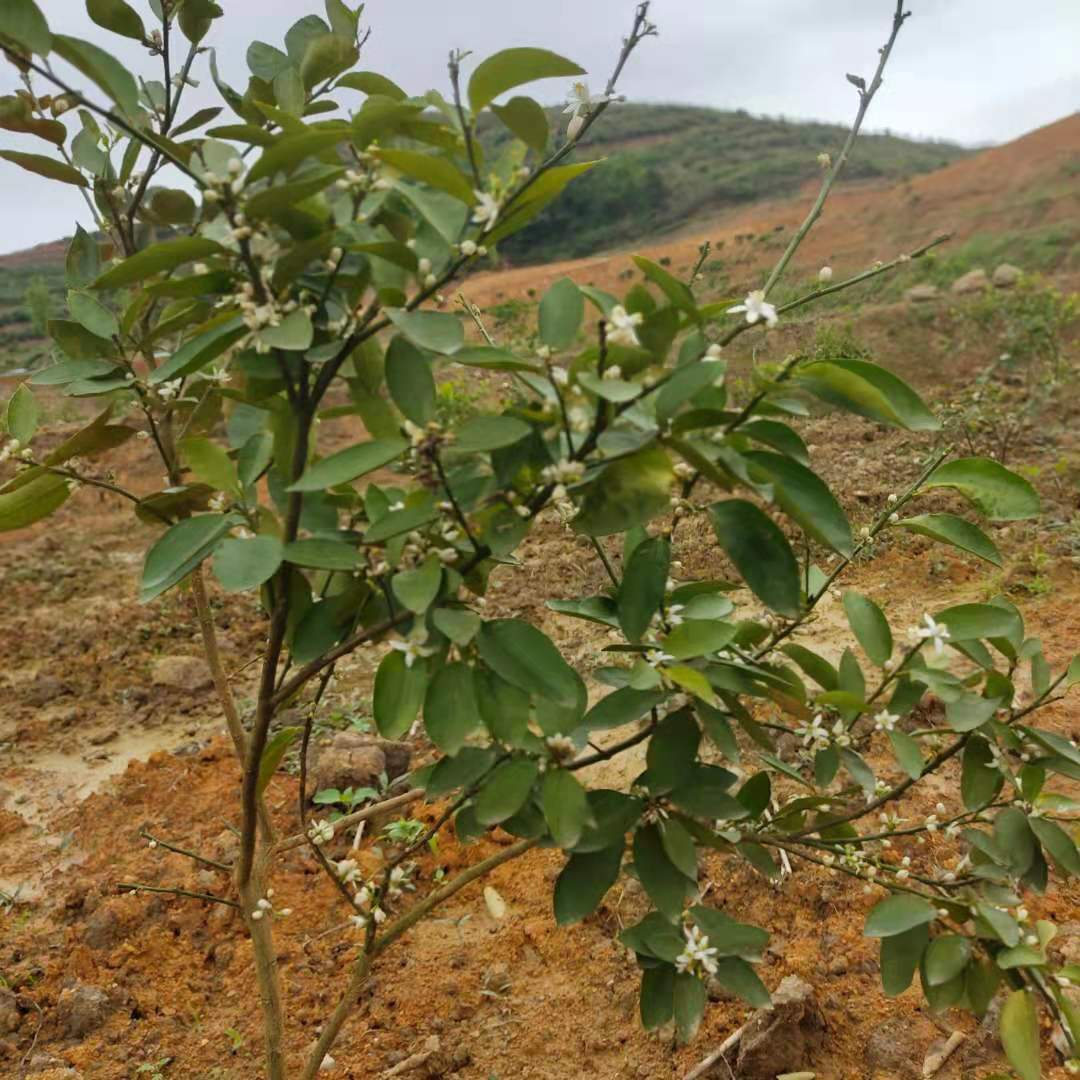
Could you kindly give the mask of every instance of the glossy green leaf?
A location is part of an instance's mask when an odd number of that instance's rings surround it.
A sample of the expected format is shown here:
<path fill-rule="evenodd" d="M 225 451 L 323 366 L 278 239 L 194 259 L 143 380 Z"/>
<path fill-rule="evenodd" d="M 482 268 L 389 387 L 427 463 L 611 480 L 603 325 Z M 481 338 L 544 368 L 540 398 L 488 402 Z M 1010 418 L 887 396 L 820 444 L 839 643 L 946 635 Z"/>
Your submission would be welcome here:
<path fill-rule="evenodd" d="M 179 448 L 183 459 L 197 479 L 218 490 L 239 494 L 240 490 L 235 465 L 221 445 L 213 440 L 203 437 L 193 437 L 181 441 Z"/>
<path fill-rule="evenodd" d="M 980 737 L 972 737 L 964 748 L 962 757 L 961 788 L 962 799 L 966 808 L 973 811 L 980 809 L 993 800 L 1003 783 L 1003 778 L 994 761 L 988 742 Z"/>
<path fill-rule="evenodd" d="M 89 186 L 88 181 L 78 170 L 65 163 L 43 155 L 11 150 L 0 150 L 0 157 L 36 175 L 84 188 Z"/>
<path fill-rule="evenodd" d="M 635 869 L 647 894 L 659 911 L 673 921 L 678 920 L 681 916 L 686 897 L 693 883 L 672 864 L 665 851 L 659 829 L 654 825 L 646 825 L 635 830 L 633 850 Z"/>
<path fill-rule="evenodd" d="M 703 1017 L 706 1004 L 708 999 L 705 983 L 694 975 L 687 973 L 676 973 L 673 994 L 673 1013 L 680 1041 L 685 1044 L 693 1040 Z"/>
<path fill-rule="evenodd" d="M 261 535 L 248 539 L 228 538 L 222 541 L 215 551 L 213 562 L 214 573 L 225 590 L 231 592 L 245 591 L 259 587 L 276 573 L 283 559 L 283 546 L 280 540 L 270 535 Z"/>
<path fill-rule="evenodd" d="M 660 448 L 652 447 L 607 465 L 595 479 L 585 493 L 579 514 L 571 523 L 575 531 L 594 536 L 603 536 L 621 532 L 646 523 L 668 507 L 673 474 L 671 463 L 666 453 Z"/>
<path fill-rule="evenodd" d="M 589 816 L 585 790 L 570 771 L 550 767 L 545 773 L 542 788 L 542 803 L 544 815 L 554 841 L 564 849 L 572 848 L 578 843 Z"/>
<path fill-rule="evenodd" d="M 930 923 L 937 918 L 936 907 L 917 896 L 905 894 L 896 894 L 882 900 L 872 909 L 866 921 L 864 932 L 865 936 L 883 938 L 903 933 L 917 926 Z"/>
<path fill-rule="evenodd" d="M 30 443 L 36 433 L 40 414 L 40 408 L 31 390 L 24 382 L 16 388 L 6 405 L 4 412 L 4 426 L 8 434 L 25 448 Z"/>
<path fill-rule="evenodd" d="M 344 72 L 356 62 L 359 54 L 354 40 L 331 33 L 318 36 L 309 41 L 300 65 L 300 74 L 304 88 L 310 91 L 320 83 Z"/>
<path fill-rule="evenodd" d="M 475 809 L 477 820 L 484 825 L 494 825 L 502 823 L 518 812 L 528 799 L 539 774 L 538 766 L 533 760 L 526 758 L 515 758 L 496 769 L 476 798 Z"/>
<path fill-rule="evenodd" d="M 940 424 L 914 391 L 902 380 L 885 369 L 869 361 L 850 359 L 812 362 L 797 368 L 796 382 L 823 400 L 873 420 L 917 431 L 939 430 Z"/>
<path fill-rule="evenodd" d="M 213 361 L 249 332 L 240 317 L 234 316 L 211 323 L 208 328 L 187 341 L 167 360 L 151 373 L 149 382 L 155 385 L 193 374 Z"/>
<path fill-rule="evenodd" d="M 753 592 L 770 608 L 790 618 L 799 615 L 801 591 L 798 563 L 785 536 L 776 524 L 754 504 L 740 499 L 729 499 L 710 506 L 709 514 L 719 543 Z"/>
<path fill-rule="evenodd" d="M 1018 615 L 1014 609 L 1004 608 L 994 604 L 963 604 L 940 610 L 934 618 L 948 628 L 951 641 L 964 641 L 985 638 L 1007 638 L 1016 633 L 1022 634 L 1023 628 Z"/>
<path fill-rule="evenodd" d="M 258 331 L 257 337 L 262 344 L 274 349 L 288 351 L 303 352 L 310 348 L 314 338 L 314 330 L 310 314 L 305 310 L 299 309 L 286 316 L 278 326 L 268 326 Z"/>
<path fill-rule="evenodd" d="M 507 90 L 541 79 L 582 75 L 586 72 L 576 64 L 550 51 L 536 48 L 510 48 L 492 55 L 479 64 L 471 76 L 468 87 L 469 104 L 474 113 L 478 112 Z"/>
<path fill-rule="evenodd" d="M 528 424 L 521 420 L 508 416 L 480 416 L 464 422 L 458 430 L 453 446 L 455 450 L 465 453 L 487 452 L 514 445 L 530 435 L 532 430 Z"/>
<path fill-rule="evenodd" d="M 148 551 L 145 559 L 139 600 L 146 604 L 186 577 L 190 572 L 212 553 L 228 532 L 233 520 L 222 514 L 202 514 L 178 522 L 167 530 Z"/>
<path fill-rule="evenodd" d="M 927 949 L 923 963 L 925 976 L 930 985 L 939 986 L 951 981 L 963 972 L 971 957 L 971 946 L 967 938 L 953 933 L 934 938 Z"/>
<path fill-rule="evenodd" d="M 393 323 L 413 344 L 436 353 L 453 355 L 464 343 L 464 329 L 459 319 L 453 315 L 443 312 L 423 310 L 409 311 L 399 308 L 390 308 L 386 313 Z"/>
<path fill-rule="evenodd" d="M 618 621 L 628 640 L 639 641 L 648 629 L 654 616 L 663 602 L 669 573 L 671 548 L 670 541 L 662 536 L 645 540 L 635 548 L 626 565 L 619 588 L 618 601 Z"/>
<path fill-rule="evenodd" d="M 368 95 L 376 95 L 392 98 L 399 101 L 403 100 L 408 96 L 403 89 L 387 77 L 372 71 L 350 72 L 336 81 L 336 86 L 357 90 Z"/>
<path fill-rule="evenodd" d="M 575 706 L 584 700 L 584 688 L 579 675 L 568 665 L 552 642 L 540 630 L 528 623 L 517 619 L 503 619 L 484 623 L 476 641 L 484 663 L 509 683 L 521 689 L 567 707 Z"/>
<path fill-rule="evenodd" d="M 543 108 L 534 99 L 524 96 L 516 96 L 502 106 L 492 105 L 492 111 L 505 126 L 531 149 L 540 154 L 544 153 L 550 137 L 548 118 Z"/>
<path fill-rule="evenodd" d="M 300 735 L 303 729 L 296 726 L 290 726 L 277 731 L 267 742 L 260 760 L 256 791 L 259 796 L 263 794 L 289 748 Z"/>
<path fill-rule="evenodd" d="M 199 237 L 179 237 L 151 245 L 103 273 L 93 283 L 93 288 L 104 290 L 115 289 L 138 283 L 145 283 L 146 279 L 160 272 L 174 270 L 187 263 L 222 253 L 222 248 L 214 241 Z"/>
<path fill-rule="evenodd" d="M 554 911 L 557 924 L 561 926 L 578 922 L 594 912 L 610 889 L 618 879 L 620 873 L 624 848 L 623 838 L 619 837 L 618 842 L 601 850 L 580 854 L 572 854 L 557 879 L 554 891 Z"/>
<path fill-rule="evenodd" d="M 296 491 L 317 491 L 349 482 L 387 465 L 403 454 L 409 445 L 404 439 L 387 439 L 361 443 L 338 452 L 308 467 L 300 478 L 289 490 Z"/>
<path fill-rule="evenodd" d="M 391 581 L 392 590 L 399 601 L 410 610 L 419 614 L 425 612 L 437 597 L 442 581 L 442 564 L 435 555 L 430 556 L 416 569 L 399 571 Z"/>
<path fill-rule="evenodd" d="M 86 0 L 87 13 L 94 22 L 105 29 L 140 42 L 146 40 L 147 34 L 141 16 L 124 0 Z"/>
<path fill-rule="evenodd" d="M 54 474 L 40 473 L 16 488 L 0 493 L 0 533 L 23 528 L 50 515 L 66 501 L 70 493 L 66 480 Z"/>
<path fill-rule="evenodd" d="M 674 968 L 668 965 L 645 969 L 642 973 L 639 1008 L 642 1025 L 646 1031 L 652 1031 L 671 1021 L 674 1014 L 674 991 L 676 975 Z"/>
<path fill-rule="evenodd" d="M 946 462 L 938 467 L 924 484 L 922 489 L 952 488 L 960 493 L 990 520 L 1021 520 L 1036 516 L 1040 511 L 1040 499 L 1028 481 L 993 460 L 982 458 L 965 458 Z"/>
<path fill-rule="evenodd" d="M 880 965 L 883 990 L 887 997 L 895 997 L 904 992 L 911 984 L 929 940 L 929 926 L 924 922 L 905 931 L 880 938 Z"/>
<path fill-rule="evenodd" d="M 881 610 L 873 601 L 859 593 L 849 590 L 844 593 L 842 602 L 853 633 L 870 660 L 878 667 L 883 666 L 891 657 L 893 650 L 893 638 L 887 621 Z"/>
<path fill-rule="evenodd" d="M 428 683 L 426 668 L 422 662 L 415 662 L 410 667 L 406 662 L 404 653 L 398 650 L 390 650 L 381 660 L 374 679 L 372 706 L 375 723 L 381 736 L 391 739 L 400 738 L 410 729 L 425 699 Z"/>
<path fill-rule="evenodd" d="M 480 725 L 481 719 L 476 697 L 473 669 L 463 662 L 455 662 L 442 667 L 430 682 L 424 701 L 424 718 L 425 728 L 433 743 L 447 754 L 455 754 L 461 749 L 469 735 Z"/>
<path fill-rule="evenodd" d="M 584 296 L 575 283 L 567 276 L 557 280 L 548 290 L 540 301 L 539 310 L 539 332 L 542 343 L 552 350 L 558 351 L 569 348 L 576 339 L 584 317 Z"/>
<path fill-rule="evenodd" d="M 445 192 L 467 205 L 472 205 L 476 200 L 472 184 L 461 171 L 446 159 L 418 151 L 398 149 L 381 149 L 376 152 L 377 157 L 401 173 Z"/>
<path fill-rule="evenodd" d="M 1041 1076 L 1039 1029 L 1037 1012 L 1033 996 L 1029 990 L 1016 990 L 1009 994 L 1001 1011 L 999 1026 L 1000 1037 L 1010 1064 L 1022 1080 L 1040 1080 Z"/>
<path fill-rule="evenodd" d="M 51 51 L 51 37 L 46 20 L 34 0 L 5 0 L 0 7 L 0 35 L 10 39 L 31 53 L 44 57 Z"/>
<path fill-rule="evenodd" d="M 312 538 L 295 541 L 286 545 L 284 551 L 285 560 L 293 564 L 316 569 L 350 572 L 357 569 L 363 565 L 364 559 L 355 547 L 337 540 Z"/>
<path fill-rule="evenodd" d="M 950 514 L 927 514 L 901 520 L 895 527 L 907 529 L 975 555 L 999 567 L 1002 565 L 1000 554 L 991 540 L 976 526 L 963 519 Z"/>
<path fill-rule="evenodd" d="M 138 87 L 130 70 L 110 53 L 87 41 L 54 33 L 52 41 L 53 51 L 93 82 L 132 120 L 140 116 Z"/>

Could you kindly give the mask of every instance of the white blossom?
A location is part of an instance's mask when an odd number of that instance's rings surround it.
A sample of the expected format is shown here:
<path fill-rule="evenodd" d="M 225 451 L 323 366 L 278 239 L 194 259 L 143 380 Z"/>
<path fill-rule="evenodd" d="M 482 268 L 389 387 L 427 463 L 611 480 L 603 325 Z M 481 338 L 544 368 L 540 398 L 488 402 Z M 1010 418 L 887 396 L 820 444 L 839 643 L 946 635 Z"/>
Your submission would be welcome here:
<path fill-rule="evenodd" d="M 638 312 L 631 314 L 621 305 L 615 305 L 608 316 L 607 321 L 607 339 L 609 343 L 633 347 L 639 346 L 639 341 L 635 328 L 643 322 L 643 315 Z"/>
<path fill-rule="evenodd" d="M 936 655 L 940 655 L 944 652 L 945 642 L 949 640 L 951 635 L 947 627 L 943 624 L 936 623 L 928 612 L 924 616 L 923 625 L 910 628 L 909 635 L 913 641 L 920 642 L 928 641 L 933 644 Z"/>
<path fill-rule="evenodd" d="M 335 831 L 333 823 L 324 819 L 313 822 L 309 828 L 308 835 L 316 845 L 322 845 L 330 842 L 334 838 Z"/>
<path fill-rule="evenodd" d="M 763 290 L 754 290 L 748 294 L 743 304 L 734 306 L 728 309 L 728 314 L 745 313 L 747 323 L 751 325 L 763 320 L 770 329 L 777 324 L 778 318 L 775 306 L 767 301 Z"/>
<path fill-rule="evenodd" d="M 883 732 L 889 732 L 893 731 L 899 719 L 898 715 L 892 713 L 887 710 L 882 710 L 874 716 L 874 724 L 875 730 Z"/>
<path fill-rule="evenodd" d="M 477 202 L 473 212 L 472 221 L 477 224 L 483 224 L 489 229 L 494 226 L 498 218 L 500 210 L 500 202 L 490 193 L 475 190 Z"/>
<path fill-rule="evenodd" d="M 354 883 L 360 879 L 360 873 L 358 865 L 356 861 L 352 859 L 347 859 L 339 861 L 335 865 L 335 870 L 339 878 L 343 883 L 348 884 Z"/>
<path fill-rule="evenodd" d="M 390 643 L 391 648 L 403 653 L 406 667 L 411 668 L 417 659 L 425 658 L 434 654 L 435 649 L 423 647 L 422 642 L 408 638 L 395 640 Z"/>
<path fill-rule="evenodd" d="M 680 973 L 688 972 L 696 974 L 702 971 L 712 976 L 718 969 L 717 959 L 718 949 L 709 945 L 709 939 L 696 925 L 684 929 L 686 945 L 682 953 L 675 960 L 676 970 Z"/>

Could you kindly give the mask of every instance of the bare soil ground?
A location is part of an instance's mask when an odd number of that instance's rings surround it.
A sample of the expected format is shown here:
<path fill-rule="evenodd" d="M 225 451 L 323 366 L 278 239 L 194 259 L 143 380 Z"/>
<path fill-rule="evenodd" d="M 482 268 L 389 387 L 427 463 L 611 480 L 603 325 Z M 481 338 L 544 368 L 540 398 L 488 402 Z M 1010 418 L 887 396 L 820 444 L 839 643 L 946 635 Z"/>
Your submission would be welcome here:
<path fill-rule="evenodd" d="M 233 848 L 238 777 L 211 689 L 154 685 L 155 660 L 199 654 L 198 632 L 187 595 L 175 591 L 148 608 L 135 601 L 139 561 L 153 534 L 122 506 L 85 489 L 49 522 L 4 538 L 0 551 L 0 862 L 0 977 L 16 997 L 0 999 L 0 1076 L 126 1078 L 165 1058 L 164 1077 L 245 1080 L 263 1075 L 249 943 L 229 908 L 168 896 L 118 894 L 117 883 L 137 881 L 221 892 L 219 875 L 147 844 L 142 829 L 226 862 Z M 463 892 L 380 961 L 374 983 L 335 1048 L 333 1077 L 380 1078 L 438 1036 L 440 1053 L 412 1076 L 456 1076 L 464 1080 L 679 1078 L 749 1015 L 741 1002 L 725 998 L 710 1005 L 697 1042 L 685 1048 L 642 1032 L 636 1017 L 638 972 L 614 935 L 645 912 L 645 900 L 630 882 L 614 888 L 598 913 L 578 927 L 556 929 L 550 910 L 551 885 L 562 861 L 556 853 L 536 852 L 499 870 L 491 881 L 507 910 L 497 918 L 476 884 Z M 1005 1068 L 993 1033 L 961 1014 L 931 1015 L 916 988 L 889 1002 L 881 993 L 875 946 L 860 931 L 874 897 L 805 863 L 776 888 L 745 866 L 716 858 L 702 877 L 709 896 L 732 915 L 767 927 L 773 938 L 761 974 L 769 988 L 795 973 L 815 987 L 827 1025 L 826 1045 L 808 1067 L 822 1080 L 880 1080 L 919 1075 L 927 1049 L 957 1028 L 970 1036 L 940 1076 L 985 1078 Z M 1071 388 L 1022 432 L 1011 462 L 1029 467 L 1045 503 L 1041 521 L 993 529 L 1006 561 L 1002 573 L 914 538 L 888 540 L 844 582 L 873 596 L 901 628 L 937 605 L 1005 593 L 1020 606 L 1057 666 L 1080 650 L 1078 487 L 1059 464 L 1080 462 L 1078 407 Z M 291 852 L 277 874 L 275 904 L 294 911 L 276 930 L 296 1061 L 336 999 L 356 947 L 341 901 L 303 848 Z M 567 531 L 545 523 L 526 542 L 520 569 L 500 568 L 484 613 L 512 614 L 537 621 L 586 672 L 599 664 L 604 633 L 546 610 L 542 598 L 593 594 L 604 588 L 603 570 Z M 990 358 L 985 341 L 964 339 L 955 311 L 894 305 L 863 310 L 856 331 L 881 362 L 908 378 L 931 403 L 951 398 Z M 915 474 L 933 438 L 892 431 L 856 419 L 820 417 L 805 425 L 814 460 L 860 526 Z M 996 196 L 977 194 L 1007 167 L 1012 190 L 1024 184 L 1030 151 L 978 173 L 972 160 L 912 182 L 919 191 L 955 174 L 918 227 L 932 232 L 947 222 L 950 202 L 971 220 L 988 214 Z M 842 195 L 806 256 L 807 266 L 843 251 L 853 264 L 872 258 L 865 241 L 887 217 L 889 198 L 867 191 Z M 264 628 L 250 600 L 216 595 L 225 656 L 240 702 L 249 697 Z M 500 833 L 466 848 L 447 830 L 419 868 L 422 889 L 439 867 L 452 873 L 510 841 Z M 327 707 L 364 709 L 378 655 L 363 649 L 343 668 Z M 1054 889 L 1032 908 L 1063 926 L 1062 945 L 1080 959 L 1079 889 Z M 470 285 L 471 298 L 485 305 L 583 266 L 514 271 L 502 281 Z M 706 528 L 688 526 L 681 578 L 720 575 L 723 563 Z M 160 479 L 142 444 L 132 443 L 117 466 L 124 485 L 148 492 Z M 955 798 L 957 775 L 948 771 L 904 803 L 903 815 L 916 818 Z M 759 351 L 757 359 L 778 359 L 813 338 L 815 322 L 783 325 Z M 295 830 L 296 781 L 283 773 L 269 787 L 269 802 L 283 833 Z M 1080 737 L 1080 697 L 1049 710 L 1046 726 Z M 93 1023 L 73 1016 L 72 989 L 81 985 L 105 992 Z M 595 284 L 614 286 L 627 262 L 611 258 L 584 265 Z M 950 841 L 938 836 L 909 854 L 937 866 L 955 856 Z M 825 610 L 816 629 L 839 644 L 843 622 L 836 605 Z M 755 232 L 771 227 L 773 208 L 758 209 Z M 776 207 L 776 219 L 794 220 L 793 207 Z M 431 821 L 438 807 L 423 807 L 416 815 Z M 1046 1076 L 1064 1077 L 1047 1057 Z"/>

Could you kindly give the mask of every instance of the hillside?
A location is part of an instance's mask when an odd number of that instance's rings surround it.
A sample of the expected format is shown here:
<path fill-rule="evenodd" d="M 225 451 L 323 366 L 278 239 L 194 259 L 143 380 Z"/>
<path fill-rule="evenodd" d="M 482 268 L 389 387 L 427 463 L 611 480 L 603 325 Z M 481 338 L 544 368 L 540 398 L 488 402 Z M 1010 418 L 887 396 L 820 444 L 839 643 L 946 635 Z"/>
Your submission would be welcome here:
<path fill-rule="evenodd" d="M 612 106 L 584 138 L 571 160 L 605 159 L 602 165 L 572 185 L 565 196 L 529 227 L 503 245 L 504 254 L 514 263 L 547 261 L 578 256 L 652 238 L 685 224 L 688 220 L 765 199 L 791 195 L 819 172 L 818 153 L 837 153 L 848 131 L 839 125 L 752 116 L 746 112 L 682 106 L 621 104 Z M 886 133 L 863 136 L 848 166 L 845 181 L 902 180 L 940 168 L 970 153 L 951 143 L 915 141 Z M 548 116 L 554 131 L 565 125 L 565 117 L 553 109 Z M 501 139 L 492 135 L 491 146 L 497 149 Z"/>
<path fill-rule="evenodd" d="M 829 264 L 840 274 L 859 271 L 877 259 L 891 258 L 948 232 L 953 238 L 937 252 L 900 274 L 887 276 L 845 301 L 895 297 L 913 284 L 926 281 L 942 286 L 971 268 L 1009 261 L 1032 273 L 1080 273 L 1080 112 L 1032 132 L 1008 144 L 973 154 L 931 173 L 894 182 L 848 184 L 835 190 L 819 223 L 800 250 L 794 264 L 795 275 Z M 469 298 L 480 306 L 532 298 L 563 274 L 617 292 L 630 264 L 626 249 L 641 252 L 685 275 L 695 262 L 699 245 L 707 239 L 712 245 L 712 257 L 705 267 L 708 293 L 730 295 L 745 291 L 774 259 L 807 212 L 817 186 L 811 180 L 793 197 L 767 199 L 687 220 L 672 238 L 657 242 L 639 234 L 623 251 L 479 275 L 467 287 Z"/>

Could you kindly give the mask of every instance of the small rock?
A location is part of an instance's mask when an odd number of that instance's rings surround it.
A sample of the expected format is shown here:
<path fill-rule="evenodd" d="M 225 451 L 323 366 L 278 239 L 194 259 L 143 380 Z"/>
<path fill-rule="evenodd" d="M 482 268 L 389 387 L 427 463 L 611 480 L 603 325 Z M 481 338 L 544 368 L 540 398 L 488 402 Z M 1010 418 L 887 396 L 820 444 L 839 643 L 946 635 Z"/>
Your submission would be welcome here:
<path fill-rule="evenodd" d="M 511 983 L 510 969 L 506 963 L 492 963 L 485 971 L 482 977 L 482 985 L 485 990 L 494 993 L 502 993 L 510 989 Z"/>
<path fill-rule="evenodd" d="M 912 1044 L 912 1030 L 907 1022 L 898 1018 L 892 1018 L 875 1027 L 866 1044 L 866 1062 L 873 1077 L 903 1078 L 917 1076 L 919 1070 Z"/>
<path fill-rule="evenodd" d="M 57 678 L 49 676 L 43 676 L 36 679 L 23 695 L 23 700 L 26 704 L 37 707 L 45 705 L 59 697 L 73 692 L 70 686 Z"/>
<path fill-rule="evenodd" d="M 91 745 L 98 746 L 103 745 L 118 737 L 118 730 L 114 728 L 96 732 L 90 735 L 88 740 Z"/>
<path fill-rule="evenodd" d="M 65 1036 L 72 1038 L 82 1038 L 101 1027 L 114 1010 L 105 991 L 97 987 L 79 983 L 73 987 L 62 991 L 57 1002 L 56 1011 L 60 1026 Z"/>
<path fill-rule="evenodd" d="M 796 1071 L 806 1066 L 824 1042 L 825 1022 L 815 999 L 813 987 L 797 976 L 786 976 L 772 995 L 772 1006 L 757 1012 L 748 1025 L 740 1041 L 736 1073 L 743 1080 L 774 1080 L 777 1074 Z"/>
<path fill-rule="evenodd" d="M 188 656 L 171 656 L 157 659 L 152 665 L 151 680 L 154 685 L 172 689 L 188 691 L 192 693 L 208 689 L 214 683 L 208 666 L 203 658 Z"/>
<path fill-rule="evenodd" d="M 311 778 L 309 790 L 313 793 L 329 788 L 341 790 L 350 787 L 378 786 L 383 773 L 391 781 L 409 770 L 412 748 L 406 743 L 396 742 L 356 732 L 337 732 L 327 743 L 317 745 L 312 749 L 310 762 Z"/>
<path fill-rule="evenodd" d="M 905 299 L 911 303 L 920 303 L 932 301 L 938 298 L 939 290 L 937 286 L 929 283 L 922 283 L 914 286 L 905 291 Z"/>
<path fill-rule="evenodd" d="M 1023 271 L 1019 268 L 1011 264 L 1003 263 L 996 267 L 993 273 L 992 278 L 993 285 L 998 288 L 1010 288 L 1016 285 L 1023 275 Z"/>
<path fill-rule="evenodd" d="M 849 964 L 846 958 L 841 957 L 837 957 L 830 962 L 828 966 L 828 974 L 838 976 L 845 974 L 849 971 Z"/>
<path fill-rule="evenodd" d="M 18 1009 L 16 996 L 13 991 L 5 987 L 0 987 L 0 1033 L 11 1034 L 17 1030 L 20 1024 L 20 1014 Z"/>
<path fill-rule="evenodd" d="M 84 943 L 94 950 L 114 949 L 127 935 L 128 931 L 123 914 L 123 901 L 119 898 L 113 898 L 102 903 L 85 922 L 82 936 Z"/>
<path fill-rule="evenodd" d="M 989 287 L 990 281 L 986 271 L 980 268 L 968 272 L 952 283 L 951 290 L 954 294 L 960 295 L 984 291 Z"/>

